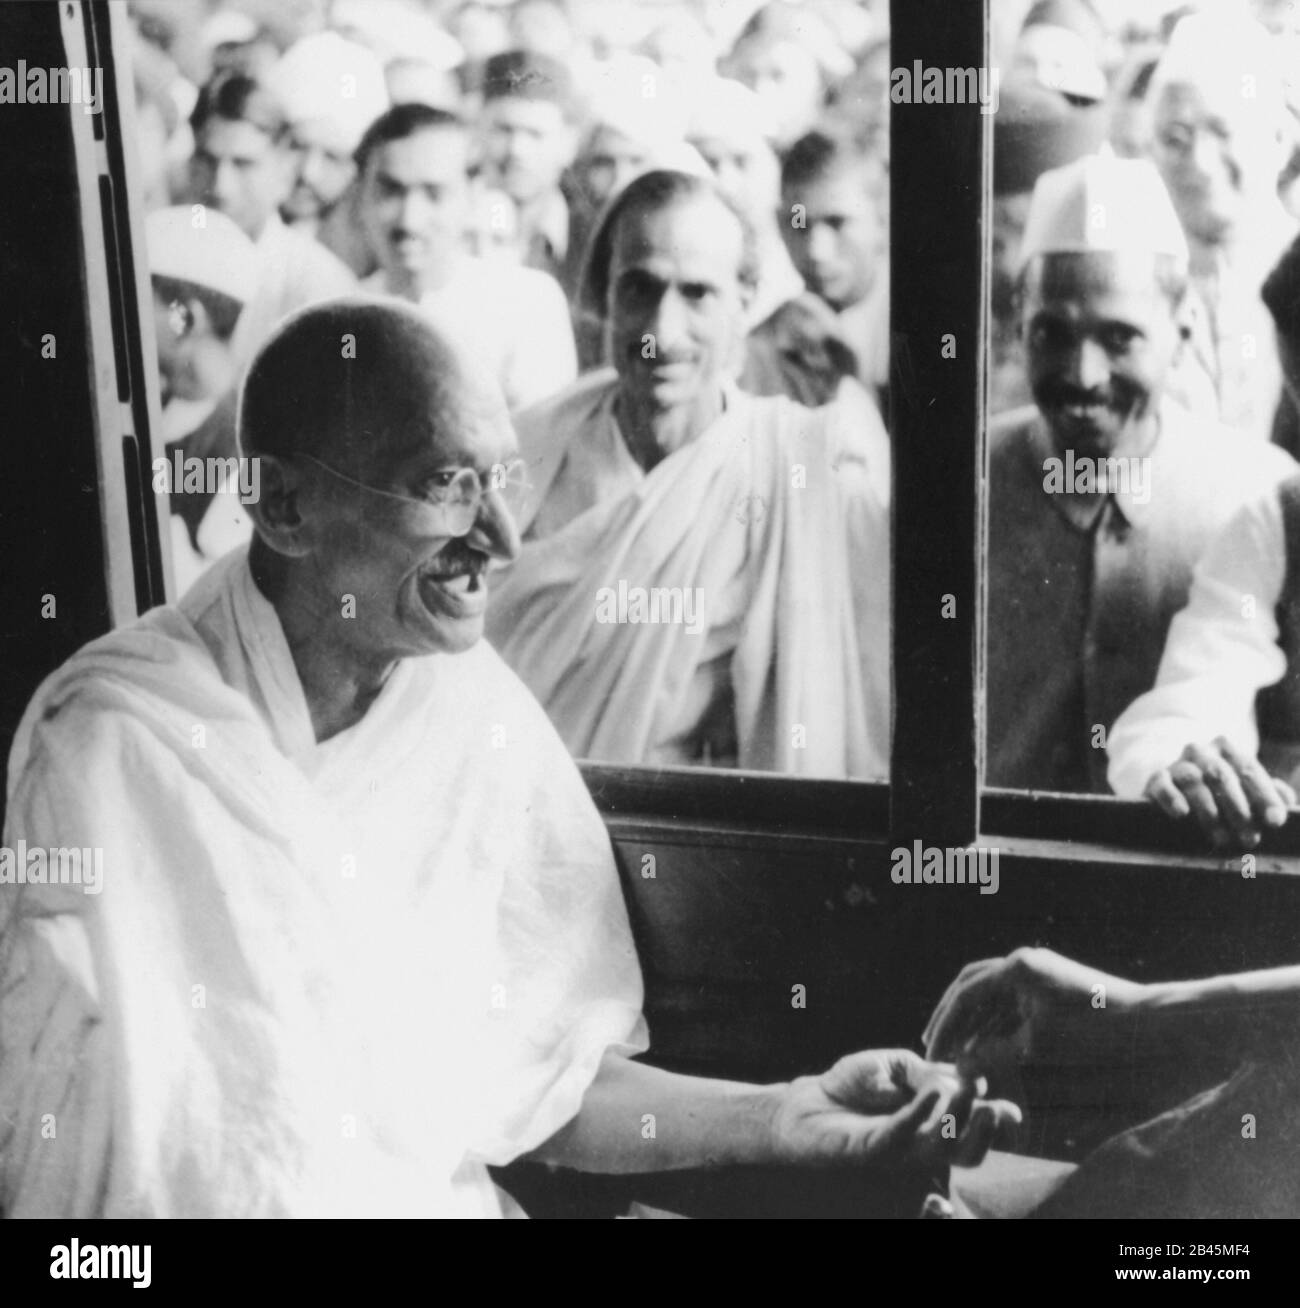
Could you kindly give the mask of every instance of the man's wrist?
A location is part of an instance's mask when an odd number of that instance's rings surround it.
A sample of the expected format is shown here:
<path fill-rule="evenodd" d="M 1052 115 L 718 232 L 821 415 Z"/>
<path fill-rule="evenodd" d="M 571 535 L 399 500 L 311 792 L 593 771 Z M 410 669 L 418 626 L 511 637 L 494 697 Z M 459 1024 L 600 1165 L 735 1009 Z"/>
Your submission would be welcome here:
<path fill-rule="evenodd" d="M 754 1144 L 755 1156 L 745 1161 L 764 1166 L 787 1164 L 798 1161 L 792 1157 L 787 1129 L 793 1093 L 794 1082 L 781 1082 L 765 1085 L 753 1085 L 751 1110 L 754 1128 L 749 1138 Z"/>

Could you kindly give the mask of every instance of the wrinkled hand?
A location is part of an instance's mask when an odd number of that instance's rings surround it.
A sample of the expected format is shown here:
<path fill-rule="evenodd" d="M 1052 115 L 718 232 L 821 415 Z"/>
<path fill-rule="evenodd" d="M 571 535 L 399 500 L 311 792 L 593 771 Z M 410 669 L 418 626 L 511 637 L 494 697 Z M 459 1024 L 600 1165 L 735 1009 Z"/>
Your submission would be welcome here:
<path fill-rule="evenodd" d="M 1151 776 L 1143 793 L 1170 817 L 1180 819 L 1192 814 L 1217 850 L 1257 847 L 1264 828 L 1283 826 L 1288 807 L 1296 805 L 1297 795 L 1288 783 L 1270 776 L 1257 759 L 1244 754 L 1221 736 L 1209 745 L 1189 744 L 1175 763 Z"/>
<path fill-rule="evenodd" d="M 1041 1051 L 1046 1038 L 1085 1030 L 1081 1025 L 1100 1013 L 1130 1010 L 1141 995 L 1141 985 L 1096 970 L 1045 948 L 1022 948 L 1002 959 L 982 960 L 966 966 L 943 995 L 922 1035 L 929 1058 L 954 1059 L 965 1074 L 1000 1078 L 1019 1063 Z"/>
<path fill-rule="evenodd" d="M 864 1051 L 844 1057 L 821 1075 L 793 1080 L 774 1120 L 776 1154 L 781 1161 L 806 1165 L 874 1165 L 886 1168 L 925 1168 L 974 1165 L 981 1161 L 999 1131 L 1021 1120 L 1019 1108 L 1006 1101 L 989 1101 L 978 1097 L 983 1087 L 959 1075 L 952 1065 L 930 1063 L 908 1050 Z"/>

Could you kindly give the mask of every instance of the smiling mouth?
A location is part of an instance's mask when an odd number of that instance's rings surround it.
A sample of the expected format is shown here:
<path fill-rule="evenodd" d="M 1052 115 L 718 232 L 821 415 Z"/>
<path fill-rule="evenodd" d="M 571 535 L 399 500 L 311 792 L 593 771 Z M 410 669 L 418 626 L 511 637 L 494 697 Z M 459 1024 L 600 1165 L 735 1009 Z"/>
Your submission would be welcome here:
<path fill-rule="evenodd" d="M 445 613 L 449 607 L 453 610 L 478 611 L 486 597 L 486 585 L 487 559 L 460 560 L 452 567 L 436 563 L 421 571 L 417 578 L 418 591 L 426 608 L 439 613 Z"/>
<path fill-rule="evenodd" d="M 1103 403 L 1095 402 L 1087 403 L 1071 403 L 1059 405 L 1060 412 L 1069 418 L 1076 420 L 1095 420 L 1110 412 L 1110 405 Z"/>

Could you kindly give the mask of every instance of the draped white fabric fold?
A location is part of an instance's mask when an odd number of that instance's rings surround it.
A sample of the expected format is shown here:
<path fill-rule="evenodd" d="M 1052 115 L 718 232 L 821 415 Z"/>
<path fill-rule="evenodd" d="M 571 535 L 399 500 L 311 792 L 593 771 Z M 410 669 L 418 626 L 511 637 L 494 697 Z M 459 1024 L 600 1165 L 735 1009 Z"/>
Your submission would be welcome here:
<path fill-rule="evenodd" d="M 43 685 L 21 725 L 11 758 L 6 846 L 102 848 L 103 888 L 93 896 L 74 885 L 0 885 L 0 1202 L 10 1215 L 500 1215 L 499 1200 L 483 1164 L 506 1162 L 542 1142 L 574 1115 L 606 1049 L 644 1049 L 640 976 L 606 832 L 574 766 L 536 703 L 483 641 L 468 653 L 402 662 L 360 724 L 317 747 L 302 691 L 274 611 L 253 585 L 244 551 L 220 561 L 177 609 L 161 609 L 86 648 Z"/>
<path fill-rule="evenodd" d="M 633 485 L 587 509 L 559 530 L 527 543 L 522 555 L 494 581 L 488 636 L 543 704 L 574 756 L 621 763 L 653 762 L 664 743 L 688 731 L 700 697 L 694 679 L 712 660 L 725 659 L 734 693 L 739 766 L 825 777 L 884 778 L 888 772 L 891 720 L 889 664 L 889 520 L 870 458 L 870 436 L 833 405 L 818 410 L 731 393 L 725 414 L 698 439 L 669 456 Z M 599 606 L 621 587 L 691 591 L 702 600 L 702 630 L 691 631 L 687 621 L 602 621 Z M 541 500 L 565 453 L 583 434 L 567 424 L 524 444 Z M 603 396 L 592 386 L 575 396 L 598 420 Z"/>

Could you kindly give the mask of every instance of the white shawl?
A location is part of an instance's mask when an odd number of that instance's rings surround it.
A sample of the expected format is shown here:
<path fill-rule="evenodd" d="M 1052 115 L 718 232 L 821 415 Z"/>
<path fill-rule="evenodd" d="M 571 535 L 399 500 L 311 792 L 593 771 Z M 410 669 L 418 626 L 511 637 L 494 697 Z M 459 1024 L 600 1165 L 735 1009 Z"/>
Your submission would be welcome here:
<path fill-rule="evenodd" d="M 183 602 L 91 644 L 42 685 L 21 726 L 11 754 L 6 845 L 102 847 L 103 890 L 88 896 L 78 886 L 0 886 L 0 1204 L 12 1216 L 500 1215 L 484 1163 L 504 1163 L 542 1142 L 573 1116 L 606 1048 L 644 1049 L 640 976 L 606 832 L 575 768 L 537 704 L 483 641 L 467 654 L 403 661 L 359 724 L 318 747 L 286 641 L 241 552 L 220 561 Z"/>

